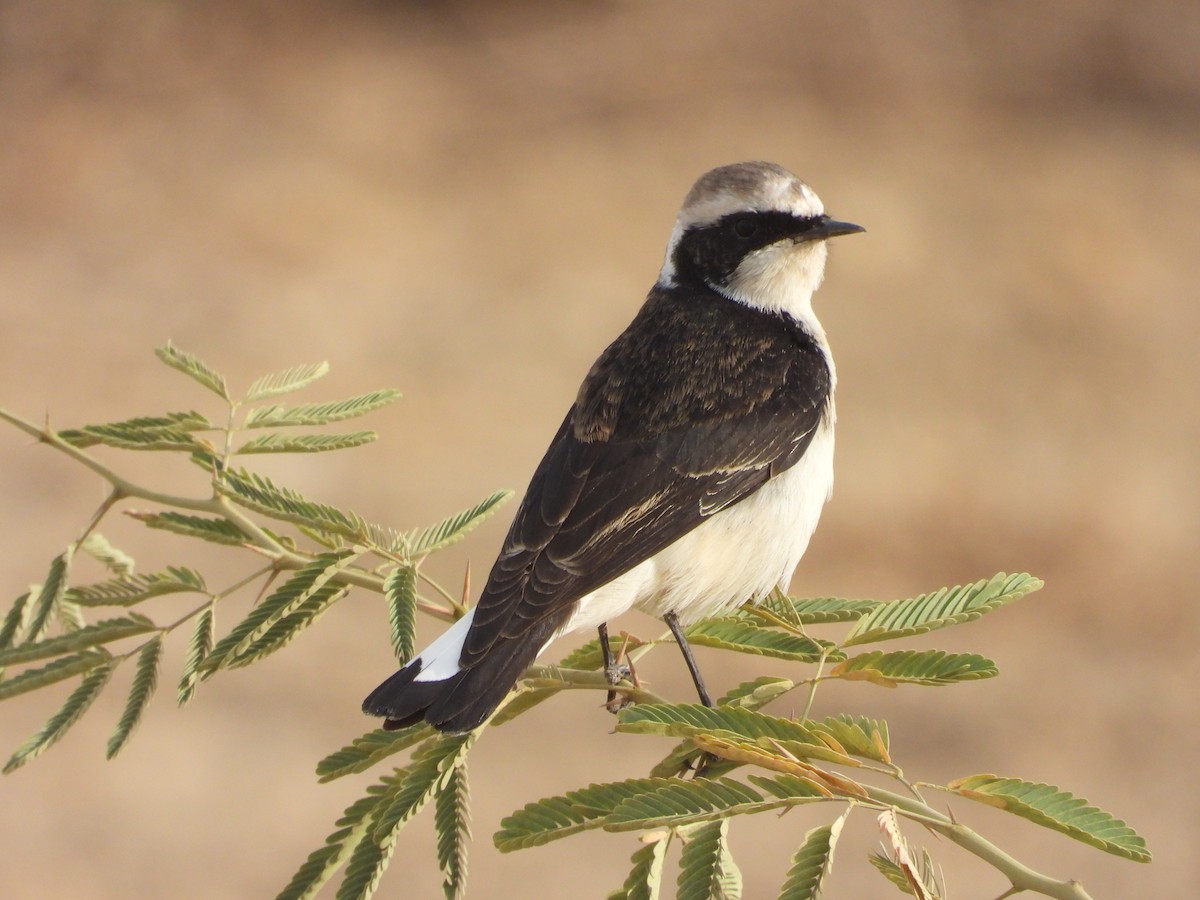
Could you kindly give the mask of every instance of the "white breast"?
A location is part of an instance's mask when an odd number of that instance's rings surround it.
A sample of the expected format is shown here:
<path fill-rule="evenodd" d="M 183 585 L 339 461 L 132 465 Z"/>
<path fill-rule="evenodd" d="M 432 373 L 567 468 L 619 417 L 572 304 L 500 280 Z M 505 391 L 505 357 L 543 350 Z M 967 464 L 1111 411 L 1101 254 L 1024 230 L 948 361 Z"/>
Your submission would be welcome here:
<path fill-rule="evenodd" d="M 809 541 L 832 489 L 834 434 L 832 413 L 822 422 L 801 461 L 747 499 L 716 514 L 688 534 L 647 561 L 581 599 L 577 611 L 560 633 L 593 628 L 635 605 L 656 617 L 673 610 L 686 625 L 753 600 L 760 600 L 778 586 L 785 589 Z"/>

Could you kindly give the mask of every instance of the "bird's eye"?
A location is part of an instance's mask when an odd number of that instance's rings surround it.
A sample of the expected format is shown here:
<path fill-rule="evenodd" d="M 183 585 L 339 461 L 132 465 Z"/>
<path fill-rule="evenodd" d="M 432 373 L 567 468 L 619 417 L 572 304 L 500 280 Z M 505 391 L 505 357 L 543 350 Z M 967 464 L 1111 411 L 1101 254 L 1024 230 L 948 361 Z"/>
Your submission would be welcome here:
<path fill-rule="evenodd" d="M 734 221 L 733 226 L 735 234 L 743 239 L 753 237 L 757 232 L 759 226 L 757 220 L 751 217 L 741 217 Z"/>

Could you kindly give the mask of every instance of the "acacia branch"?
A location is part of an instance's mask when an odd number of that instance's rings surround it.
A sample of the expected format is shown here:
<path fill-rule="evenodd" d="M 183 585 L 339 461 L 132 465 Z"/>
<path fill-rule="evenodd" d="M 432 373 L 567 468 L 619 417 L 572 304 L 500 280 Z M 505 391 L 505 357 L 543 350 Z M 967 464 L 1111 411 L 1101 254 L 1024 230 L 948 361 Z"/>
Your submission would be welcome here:
<path fill-rule="evenodd" d="M 994 867 L 1008 878 L 1013 889 L 1012 893 L 1028 890 L 1059 900 L 1093 900 L 1082 885 L 1076 880 L 1060 881 L 1035 871 L 1001 850 L 969 827 L 955 821 L 939 811 L 917 800 L 879 788 L 863 785 L 872 800 L 889 807 L 937 832 Z"/>
<path fill-rule="evenodd" d="M 247 538 L 247 546 L 273 562 L 278 568 L 290 570 L 300 569 L 312 562 L 313 556 L 288 549 L 276 540 L 226 498 L 220 495 L 201 498 L 169 494 L 153 490 L 131 481 L 113 470 L 88 453 L 64 440 L 47 425 L 39 428 L 0 407 L 0 418 L 44 444 L 64 454 L 100 476 L 113 487 L 107 506 L 119 499 L 131 498 L 168 507 L 219 516 L 233 525 Z M 359 568 L 347 568 L 335 574 L 331 580 L 345 585 L 361 587 L 382 594 L 384 578 Z M 428 614 L 447 622 L 455 622 L 457 617 L 453 612 L 429 601 L 418 599 L 418 608 Z"/>

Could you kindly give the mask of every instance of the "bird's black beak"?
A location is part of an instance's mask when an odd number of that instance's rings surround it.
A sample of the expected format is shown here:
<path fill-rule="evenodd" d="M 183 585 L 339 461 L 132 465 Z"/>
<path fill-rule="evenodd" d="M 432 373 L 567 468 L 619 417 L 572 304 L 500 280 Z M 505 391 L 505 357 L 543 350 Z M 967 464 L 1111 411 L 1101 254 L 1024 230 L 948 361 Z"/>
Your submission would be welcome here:
<path fill-rule="evenodd" d="M 795 240 L 801 242 L 826 240 L 833 237 L 864 232 L 865 228 L 853 223 L 834 220 L 827 216 L 822 215 L 815 220 L 812 225 L 796 236 Z"/>

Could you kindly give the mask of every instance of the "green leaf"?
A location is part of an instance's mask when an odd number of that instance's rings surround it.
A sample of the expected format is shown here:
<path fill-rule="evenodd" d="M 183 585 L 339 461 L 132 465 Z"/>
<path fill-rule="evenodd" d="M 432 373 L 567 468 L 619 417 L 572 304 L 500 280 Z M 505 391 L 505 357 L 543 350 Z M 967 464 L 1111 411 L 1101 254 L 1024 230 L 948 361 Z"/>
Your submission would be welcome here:
<path fill-rule="evenodd" d="M 821 645 L 811 639 L 768 628 L 759 627 L 741 618 L 727 617 L 704 620 L 687 630 L 688 641 L 692 644 L 801 662 L 817 662 L 824 652 Z"/>
<path fill-rule="evenodd" d="M 464 897 L 467 868 L 467 852 L 471 837 L 469 821 L 469 791 L 465 763 L 452 771 L 444 787 L 437 795 L 435 801 L 435 825 L 437 837 L 437 853 L 439 865 L 443 875 L 443 890 L 447 900 L 460 900 Z"/>
<path fill-rule="evenodd" d="M 128 577 L 134 575 L 135 563 L 134 559 L 123 551 L 115 547 L 101 534 L 97 532 L 92 532 L 79 544 L 79 548 L 87 553 L 100 562 L 115 575 L 122 577 Z"/>
<path fill-rule="evenodd" d="M 80 684 L 67 699 L 63 706 L 46 724 L 41 730 L 32 736 L 16 750 L 3 767 L 3 774 L 9 774 L 35 758 L 63 737 L 87 710 L 110 678 L 116 662 L 110 661 L 105 664 L 95 667 L 85 675 Z"/>
<path fill-rule="evenodd" d="M 200 666 L 206 672 L 235 663 L 241 658 L 250 655 L 252 649 L 279 622 L 294 613 L 315 596 L 325 598 L 331 593 L 341 590 L 340 586 L 331 583 L 331 579 L 352 562 L 359 554 L 349 550 L 319 554 L 283 585 L 262 601 L 223 639 L 218 643 Z"/>
<path fill-rule="evenodd" d="M 932 630 L 968 622 L 1042 587 L 1042 581 L 1027 574 L 1008 575 L 1000 573 L 988 580 L 982 580 L 970 585 L 947 588 L 910 599 L 885 603 L 859 620 L 848 634 L 843 646 L 888 640 L 922 634 Z"/>
<path fill-rule="evenodd" d="M 187 375 L 211 391 L 227 401 L 231 400 L 223 377 L 195 356 L 179 349 L 169 343 L 165 346 L 155 350 L 156 355 L 167 365 Z"/>
<path fill-rule="evenodd" d="M 771 716 L 745 708 L 731 707 L 710 708 L 697 704 L 639 704 L 621 711 L 618 717 L 617 732 L 656 734 L 678 737 L 687 737 L 695 734 L 727 732 L 752 739 L 762 737 L 813 743 L 812 731 L 805 724 L 792 720 Z"/>
<path fill-rule="evenodd" d="M 144 523 L 149 527 L 166 531 L 219 544 L 235 546 L 247 543 L 247 538 L 231 523 L 226 520 L 185 514 L 169 511 L 160 513 L 127 512 L 128 515 Z"/>
<path fill-rule="evenodd" d="M 631 856 L 632 868 L 621 891 L 611 896 L 609 900 L 657 900 L 660 896 L 666 853 L 671 841 L 671 832 L 667 831 L 656 839 L 647 842 Z"/>
<path fill-rule="evenodd" d="M 64 632 L 73 633 L 85 627 L 87 623 L 80 605 L 70 600 L 69 596 L 65 595 L 58 607 L 57 619 Z"/>
<path fill-rule="evenodd" d="M 131 689 L 122 715 L 114 732 L 109 739 L 107 747 L 107 758 L 112 759 L 124 747 L 141 718 L 157 685 L 158 673 L 162 652 L 162 637 L 158 636 L 146 644 L 139 654 Z"/>
<path fill-rule="evenodd" d="M 243 470 L 229 469 L 224 472 L 224 480 L 216 483 L 217 490 L 238 504 L 267 516 L 354 539 L 366 538 L 367 524 L 356 514 L 308 500 L 293 490 L 275 485 L 266 477 Z"/>
<path fill-rule="evenodd" d="M 829 675 L 850 680 L 862 680 L 887 687 L 893 687 L 905 683 L 927 685 L 944 685 L 996 676 L 998 671 L 994 662 L 976 654 L 950 654 L 937 650 L 888 652 L 876 651 L 853 657 L 834 667 Z"/>
<path fill-rule="evenodd" d="M 347 775 L 362 772 L 372 767 L 383 759 L 418 743 L 430 736 L 430 728 L 424 723 L 392 731 L 376 729 L 357 738 L 349 745 L 327 756 L 318 763 L 316 773 L 320 782 L 328 782 Z"/>
<path fill-rule="evenodd" d="M 394 838 L 395 833 L 414 816 L 439 792 L 445 788 L 453 774 L 464 762 L 476 736 L 474 732 L 460 735 L 441 735 L 426 743 L 414 753 L 410 764 L 387 808 L 380 813 L 373 832 L 374 840 L 381 845 Z"/>
<path fill-rule="evenodd" d="M 948 789 L 965 797 L 1005 810 L 1109 853 L 1139 862 L 1148 862 L 1152 859 L 1144 839 L 1124 822 L 1099 809 L 1088 805 L 1087 801 L 1051 785 L 989 775 L 976 775 L 956 780 L 948 785 Z"/>
<path fill-rule="evenodd" d="M 67 600 L 87 607 L 112 606 L 130 607 L 151 598 L 168 594 L 186 592 L 208 593 L 202 574 L 186 567 L 169 567 L 164 571 L 146 575 L 136 575 L 69 589 L 66 593 Z"/>
<path fill-rule="evenodd" d="M 824 801 L 830 799 L 829 793 L 823 790 L 807 777 L 790 774 L 779 774 L 774 776 L 750 775 L 749 780 L 768 795 L 779 800 L 788 801 L 788 806 L 805 805 L 815 801 Z"/>
<path fill-rule="evenodd" d="M 793 856 L 788 873 L 778 900 L 818 900 L 833 864 L 835 846 L 848 814 L 848 810 L 831 824 L 814 828 L 807 833 L 803 843 Z"/>
<path fill-rule="evenodd" d="M 832 749 L 850 756 L 856 756 L 891 765 L 889 734 L 887 722 L 863 717 L 855 717 L 848 714 L 841 714 L 808 723 L 814 735 Z"/>
<path fill-rule="evenodd" d="M 180 706 L 185 705 L 193 696 L 200 677 L 200 664 L 211 652 L 215 637 L 215 614 L 214 605 L 210 602 L 198 618 L 189 641 L 186 660 L 177 691 L 177 701 Z"/>
<path fill-rule="evenodd" d="M 394 775 L 385 777 L 380 784 L 369 789 L 368 797 L 359 802 L 366 806 L 366 800 L 372 801 L 360 836 L 356 826 L 346 838 L 350 851 L 343 881 L 336 894 L 336 900 L 365 900 L 373 895 L 393 852 L 398 831 L 394 830 L 382 843 L 371 838 L 381 816 L 402 784 L 407 772 L 399 769 Z M 376 798 L 370 794 L 377 791 L 380 795 Z"/>
<path fill-rule="evenodd" d="M 603 826 L 608 815 L 627 799 L 673 781 L 675 779 L 641 778 L 606 784 L 593 784 L 588 787 L 526 804 L 523 808 L 504 818 L 493 838 L 495 845 L 502 853 L 537 846 L 590 829 Z"/>
<path fill-rule="evenodd" d="M 675 827 L 688 824 L 712 821 L 734 815 L 773 809 L 789 804 L 783 800 L 767 800 L 760 794 L 742 783 L 726 778 L 707 778 L 690 781 L 675 779 L 664 779 L 664 783 L 623 800 L 607 817 L 603 827 L 610 831 L 629 831 L 664 826 Z"/>
<path fill-rule="evenodd" d="M 841 623 L 858 619 L 882 605 L 879 601 L 835 598 L 796 598 L 776 595 L 763 601 L 759 608 L 771 613 L 783 620 L 798 625 Z M 745 607 L 747 612 L 754 614 L 756 607 Z"/>
<path fill-rule="evenodd" d="M 876 852 L 872 852 L 868 856 L 869 861 L 883 876 L 903 893 L 913 896 L 914 891 L 908 875 L 902 867 L 892 860 Z"/>
<path fill-rule="evenodd" d="M 14 645 L 22 636 L 24 631 L 28 624 L 28 618 L 32 608 L 30 602 L 30 593 L 26 592 L 16 599 L 6 615 L 2 625 L 0 625 L 0 650 L 6 649 Z"/>
<path fill-rule="evenodd" d="M 743 879 L 742 874 L 733 857 L 726 832 L 722 838 L 718 863 L 717 882 L 720 889 L 720 896 L 727 900 L 742 900 L 743 892 Z M 723 824 L 728 825 L 727 819 Z"/>
<path fill-rule="evenodd" d="M 795 687 L 791 680 L 769 676 L 762 676 L 756 679 L 738 685 L 717 701 L 717 708 L 730 706 L 753 710 L 759 709 L 767 703 Z M 700 753 L 689 738 L 680 743 L 661 761 L 649 773 L 654 776 L 667 777 L 679 774 L 687 769 Z"/>
<path fill-rule="evenodd" d="M 46 580 L 40 587 L 33 605 L 25 631 L 25 643 L 31 643 L 40 640 L 49 626 L 65 593 L 74 549 L 73 545 L 52 561 Z"/>
<path fill-rule="evenodd" d="M 734 706 L 752 710 L 756 710 L 794 688 L 795 684 L 790 679 L 773 676 L 761 676 L 755 679 L 741 683 L 729 691 L 717 701 L 717 707 Z"/>
<path fill-rule="evenodd" d="M 733 894 L 727 889 L 732 858 L 728 853 L 728 819 L 721 819 L 704 825 L 690 832 L 681 854 L 677 886 L 676 900 L 731 900 L 740 895 L 740 889 Z"/>
<path fill-rule="evenodd" d="M 402 395 L 392 388 L 367 393 L 336 402 L 300 405 L 290 408 L 274 405 L 260 408 L 250 412 L 245 421 L 246 428 L 308 426 L 321 425 L 365 415 L 392 403 Z"/>
<path fill-rule="evenodd" d="M 105 666 L 112 660 L 111 655 L 102 649 L 94 649 L 59 658 L 38 669 L 25 671 L 11 678 L 0 681 L 0 701 L 65 680 L 75 675 Z"/>
<path fill-rule="evenodd" d="M 323 377 L 329 372 L 329 364 L 323 361 L 315 364 L 304 364 L 264 376 L 256 380 L 250 387 L 243 402 L 254 402 L 261 399 L 290 393 L 303 388 Z"/>
<path fill-rule="evenodd" d="M 518 685 L 517 689 L 509 694 L 495 713 L 489 720 L 489 727 L 497 727 L 509 722 L 543 702 L 557 695 L 568 686 L 566 681 L 551 681 L 548 679 L 529 679 Z"/>
<path fill-rule="evenodd" d="M 384 583 L 384 593 L 387 600 L 392 646 L 401 667 L 413 658 L 414 652 L 416 599 L 416 567 L 406 565 L 395 568 L 387 576 Z"/>
<path fill-rule="evenodd" d="M 162 416 L 134 418 L 117 422 L 86 426 L 76 430 L 66 430 L 58 432 L 59 438 L 79 449 L 101 444 L 127 449 L 194 449 L 205 445 L 192 438 L 190 432 L 209 430 L 216 427 L 205 417 L 194 411 L 168 413 Z"/>
<path fill-rule="evenodd" d="M 16 665 L 97 647 L 103 644 L 154 631 L 158 627 L 149 619 L 136 613 L 128 616 L 105 620 L 68 633 L 34 643 L 27 643 L 0 652 L 0 666 Z"/>
<path fill-rule="evenodd" d="M 303 631 L 318 620 L 329 608 L 348 594 L 349 588 L 343 585 L 326 584 L 292 611 L 276 619 L 267 631 L 229 661 L 228 665 L 232 668 L 244 667 L 282 649 Z"/>
<path fill-rule="evenodd" d="M 357 447 L 374 441 L 379 437 L 375 431 L 360 431 L 356 432 L 333 434 L 300 434 L 268 433 L 249 440 L 233 452 L 243 455 L 278 453 L 310 453 L 331 451 Z"/>
<path fill-rule="evenodd" d="M 327 837 L 325 845 L 312 853 L 300 867 L 284 890 L 277 896 L 277 900 L 312 900 L 333 874 L 363 841 L 370 829 L 373 813 L 377 811 L 384 791 L 389 783 L 386 779 L 383 784 L 372 785 L 365 796 L 354 802 L 337 822 L 335 831 Z"/>
<path fill-rule="evenodd" d="M 413 559 L 426 556 L 443 549 L 460 540 L 470 531 L 496 510 L 503 503 L 513 496 L 513 491 L 503 490 L 492 494 L 476 505 L 427 528 L 412 531 L 401 537 L 401 546 L 394 549 Z"/>

